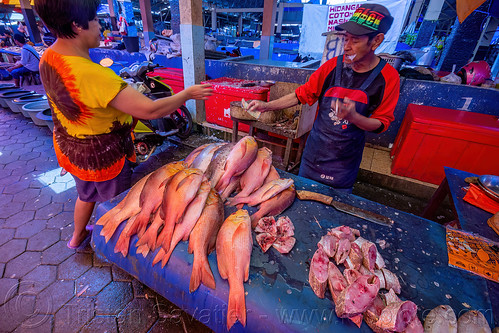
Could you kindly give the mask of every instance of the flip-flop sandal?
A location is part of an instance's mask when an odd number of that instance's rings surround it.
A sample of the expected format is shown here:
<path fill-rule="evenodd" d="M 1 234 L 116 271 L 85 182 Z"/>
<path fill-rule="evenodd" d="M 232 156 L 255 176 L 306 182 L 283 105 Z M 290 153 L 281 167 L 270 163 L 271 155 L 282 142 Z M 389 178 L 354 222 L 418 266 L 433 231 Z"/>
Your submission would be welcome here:
<path fill-rule="evenodd" d="M 88 233 L 84 240 L 77 246 L 72 246 L 70 245 L 72 238 L 67 242 L 67 246 L 69 249 L 78 250 L 83 250 L 89 243 L 91 239 L 93 229 L 93 225 L 88 225 L 87 224 L 86 229 L 88 232 Z"/>

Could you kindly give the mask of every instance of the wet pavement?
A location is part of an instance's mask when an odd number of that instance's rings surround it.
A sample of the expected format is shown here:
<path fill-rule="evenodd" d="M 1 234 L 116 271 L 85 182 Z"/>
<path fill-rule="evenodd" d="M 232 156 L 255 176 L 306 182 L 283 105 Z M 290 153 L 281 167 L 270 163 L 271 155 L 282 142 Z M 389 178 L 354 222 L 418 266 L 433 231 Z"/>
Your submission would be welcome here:
<path fill-rule="evenodd" d="M 167 300 L 120 269 L 95 256 L 90 246 L 82 252 L 71 250 L 66 245 L 72 234 L 74 205 L 77 194 L 72 177 L 68 174 L 61 176 L 53 148 L 51 132 L 47 127 L 36 126 L 31 120 L 9 110 L 0 109 L 0 332 L 167 332 L 209 332 L 210 330 Z M 166 162 L 185 157 L 193 148 L 183 145 L 167 144 L 162 146 L 160 151 L 135 169 L 133 182 Z"/>

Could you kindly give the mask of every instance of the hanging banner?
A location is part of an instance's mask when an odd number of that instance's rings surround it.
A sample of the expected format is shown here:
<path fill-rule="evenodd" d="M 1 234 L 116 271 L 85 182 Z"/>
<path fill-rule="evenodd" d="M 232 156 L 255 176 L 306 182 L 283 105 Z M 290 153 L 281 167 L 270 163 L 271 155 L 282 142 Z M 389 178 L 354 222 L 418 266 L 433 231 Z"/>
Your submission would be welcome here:
<path fill-rule="evenodd" d="M 326 39 L 322 34 L 326 32 L 333 31 L 334 27 L 349 20 L 357 8 L 363 4 L 371 2 L 385 6 L 390 12 L 394 19 L 392 26 L 385 36 L 385 40 L 377 49 L 376 53 L 394 53 L 407 13 L 412 0 L 375 0 L 377 1 L 355 2 L 329 6 L 308 4 L 304 5 L 299 51 L 301 56 L 311 56 L 317 59 L 321 59 L 323 52 Z"/>
<path fill-rule="evenodd" d="M 350 19 L 357 8 L 361 6 L 361 2 L 356 4 L 350 4 L 333 6 L 329 6 L 328 15 L 327 32 L 334 31 L 334 27 L 338 25 L 346 22 Z"/>

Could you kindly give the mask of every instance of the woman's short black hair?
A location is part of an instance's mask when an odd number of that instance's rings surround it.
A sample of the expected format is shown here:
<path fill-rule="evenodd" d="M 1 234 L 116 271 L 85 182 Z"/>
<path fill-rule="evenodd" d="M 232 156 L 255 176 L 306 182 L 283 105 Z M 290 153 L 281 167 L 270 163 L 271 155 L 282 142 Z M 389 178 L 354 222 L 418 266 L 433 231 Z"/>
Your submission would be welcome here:
<path fill-rule="evenodd" d="M 74 38 L 76 35 L 73 29 L 73 22 L 85 29 L 88 29 L 90 20 L 91 22 L 97 15 L 97 10 L 100 4 L 100 0 L 35 0 L 35 10 L 48 28 L 58 37 L 69 38 Z"/>

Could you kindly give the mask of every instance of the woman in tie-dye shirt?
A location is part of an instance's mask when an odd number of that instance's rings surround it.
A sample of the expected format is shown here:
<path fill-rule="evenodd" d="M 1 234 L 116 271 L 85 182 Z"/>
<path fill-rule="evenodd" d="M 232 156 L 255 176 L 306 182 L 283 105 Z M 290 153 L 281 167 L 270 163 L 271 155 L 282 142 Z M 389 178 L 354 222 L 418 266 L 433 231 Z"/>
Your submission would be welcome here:
<path fill-rule="evenodd" d="M 153 101 L 131 88 L 111 70 L 91 61 L 88 49 L 100 46 L 100 26 L 96 13 L 101 0 L 36 0 L 35 8 L 41 19 L 57 38 L 56 42 L 44 53 L 40 63 L 40 74 L 52 111 L 54 123 L 54 147 L 59 164 L 75 178 L 78 196 L 75 206 L 73 236 L 68 243 L 68 247 L 77 248 L 87 244 L 91 234 L 86 227 L 91 216 L 96 202 L 106 201 L 128 188 L 130 184 L 131 172 L 129 161 L 135 161 L 134 147 L 131 136 L 133 117 L 141 119 L 155 119 L 168 115 L 176 110 L 189 99 L 206 99 L 213 93 L 210 85 L 194 85 L 173 96 Z"/>

